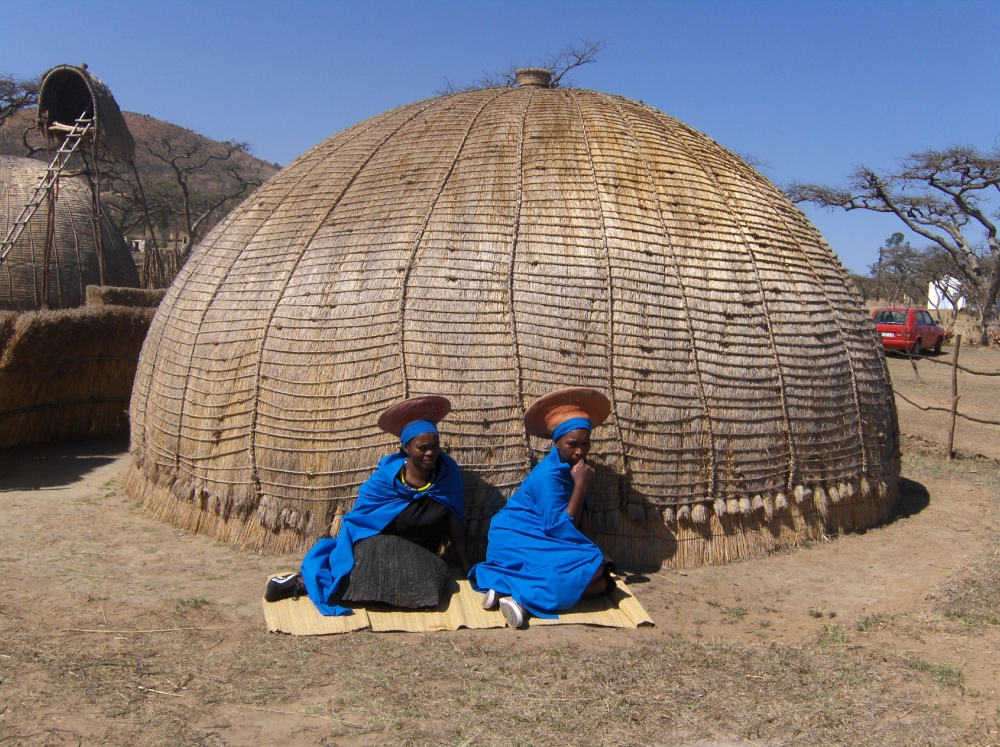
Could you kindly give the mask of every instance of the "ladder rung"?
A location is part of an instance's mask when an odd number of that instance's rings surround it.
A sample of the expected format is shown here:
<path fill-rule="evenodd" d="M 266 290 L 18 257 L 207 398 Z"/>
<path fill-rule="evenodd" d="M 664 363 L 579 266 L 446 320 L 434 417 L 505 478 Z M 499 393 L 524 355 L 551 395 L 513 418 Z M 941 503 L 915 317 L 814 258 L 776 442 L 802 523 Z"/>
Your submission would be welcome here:
<path fill-rule="evenodd" d="M 52 187 L 59 175 L 66 167 L 69 158 L 78 148 L 84 135 L 90 130 L 93 120 L 86 120 L 81 117 L 76 122 L 63 141 L 47 168 L 29 201 L 22 209 L 18 216 L 10 226 L 6 236 L 0 244 L 0 265 L 6 259 L 23 230 L 34 215 L 46 194 L 50 193 Z"/>

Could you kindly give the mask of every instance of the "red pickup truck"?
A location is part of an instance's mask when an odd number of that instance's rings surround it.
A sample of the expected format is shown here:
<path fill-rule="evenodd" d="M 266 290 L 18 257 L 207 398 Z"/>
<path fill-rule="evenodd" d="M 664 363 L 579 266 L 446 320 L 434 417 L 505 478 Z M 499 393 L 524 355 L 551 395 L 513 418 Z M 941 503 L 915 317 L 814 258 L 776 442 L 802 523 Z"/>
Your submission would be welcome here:
<path fill-rule="evenodd" d="M 873 320 L 882 340 L 883 348 L 887 350 L 905 351 L 918 356 L 922 350 L 933 349 L 935 353 L 940 353 L 945 330 L 933 319 L 928 311 L 906 307 L 886 307 L 877 309 L 873 313 Z"/>

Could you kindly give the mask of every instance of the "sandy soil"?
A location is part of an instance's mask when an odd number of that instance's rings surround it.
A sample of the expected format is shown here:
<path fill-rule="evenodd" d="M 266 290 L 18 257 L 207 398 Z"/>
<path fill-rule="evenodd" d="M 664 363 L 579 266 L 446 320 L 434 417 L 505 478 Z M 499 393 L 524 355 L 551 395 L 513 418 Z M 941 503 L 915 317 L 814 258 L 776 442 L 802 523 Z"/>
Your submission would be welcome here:
<path fill-rule="evenodd" d="M 750 562 L 678 572 L 632 573 L 635 593 L 656 621 L 656 629 L 621 631 L 572 626 L 420 635 L 362 633 L 326 638 L 295 638 L 266 634 L 259 602 L 267 574 L 295 567 L 296 558 L 258 555 L 178 530 L 152 517 L 122 493 L 126 442 L 111 440 L 23 449 L 0 454 L 0 745 L 180 744 L 218 745 L 507 744 L 796 744 L 1000 745 L 1000 608 L 988 597 L 1000 576 L 1000 441 L 997 430 L 959 422 L 956 443 L 961 458 L 945 463 L 939 416 L 899 405 L 904 442 L 904 496 L 896 519 L 883 527 Z M 948 368 L 920 363 L 918 384 L 906 359 L 891 360 L 892 379 L 918 402 L 937 403 L 951 397 Z M 961 379 L 962 406 L 1000 417 L 999 379 Z M 955 584 L 988 592 L 972 612 L 954 605 Z M 972 350 L 961 362 L 984 371 L 1000 369 L 1000 354 Z"/>

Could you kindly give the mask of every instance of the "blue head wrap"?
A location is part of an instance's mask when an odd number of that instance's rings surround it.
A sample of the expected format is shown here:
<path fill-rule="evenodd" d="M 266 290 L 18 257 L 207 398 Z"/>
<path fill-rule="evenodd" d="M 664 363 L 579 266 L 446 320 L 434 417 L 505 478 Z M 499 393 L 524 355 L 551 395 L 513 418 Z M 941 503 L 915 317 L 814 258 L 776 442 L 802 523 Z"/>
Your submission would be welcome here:
<path fill-rule="evenodd" d="M 405 446 L 411 439 L 418 435 L 426 433 L 438 433 L 435 423 L 423 420 L 418 420 L 407 424 L 402 430 L 400 436 L 401 444 Z"/>
<path fill-rule="evenodd" d="M 554 442 L 571 431 L 578 429 L 585 429 L 590 432 L 592 429 L 590 419 L 581 417 L 567 419 L 554 429 L 552 436 Z"/>

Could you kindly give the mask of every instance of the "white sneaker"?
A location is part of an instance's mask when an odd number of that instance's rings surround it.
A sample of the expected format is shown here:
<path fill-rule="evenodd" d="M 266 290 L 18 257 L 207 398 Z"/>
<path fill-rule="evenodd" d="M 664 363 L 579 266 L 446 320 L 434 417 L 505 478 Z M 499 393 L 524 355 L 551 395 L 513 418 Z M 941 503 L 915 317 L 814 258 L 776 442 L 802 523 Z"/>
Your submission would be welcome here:
<path fill-rule="evenodd" d="M 494 589 L 489 589 L 485 595 L 482 602 L 482 608 L 486 610 L 490 610 L 497 606 L 499 595 Z"/>
<path fill-rule="evenodd" d="M 508 624 L 511 628 L 519 628 L 523 626 L 528 612 L 519 604 L 510 597 L 502 597 L 499 601 L 499 608 Z"/>

